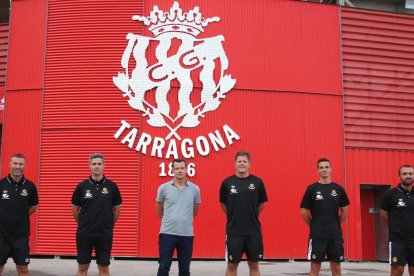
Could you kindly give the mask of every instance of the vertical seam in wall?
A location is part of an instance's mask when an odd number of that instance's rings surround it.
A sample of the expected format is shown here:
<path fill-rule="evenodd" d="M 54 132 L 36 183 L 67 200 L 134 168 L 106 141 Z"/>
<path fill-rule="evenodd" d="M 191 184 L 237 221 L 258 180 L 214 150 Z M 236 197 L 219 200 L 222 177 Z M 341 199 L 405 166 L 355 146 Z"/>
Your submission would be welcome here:
<path fill-rule="evenodd" d="M 343 132 L 342 130 L 343 136 L 343 155 L 344 161 L 343 165 L 344 179 L 344 186 L 347 191 L 348 184 L 347 181 L 347 169 L 346 146 L 346 141 L 345 137 L 346 135 L 345 130 L 346 132 L 345 125 L 345 111 L 344 102 L 345 98 L 344 91 L 344 82 L 343 77 L 344 73 L 343 66 L 343 48 L 342 39 L 343 41 L 342 32 L 342 11 L 343 7 L 339 6 L 338 18 L 339 22 L 339 38 L 340 48 L 339 46 L 340 54 L 340 65 L 341 83 L 342 105 L 342 124 Z M 346 250 L 348 257 L 349 255 L 349 229 L 348 220 L 345 221 L 346 246 Z"/>

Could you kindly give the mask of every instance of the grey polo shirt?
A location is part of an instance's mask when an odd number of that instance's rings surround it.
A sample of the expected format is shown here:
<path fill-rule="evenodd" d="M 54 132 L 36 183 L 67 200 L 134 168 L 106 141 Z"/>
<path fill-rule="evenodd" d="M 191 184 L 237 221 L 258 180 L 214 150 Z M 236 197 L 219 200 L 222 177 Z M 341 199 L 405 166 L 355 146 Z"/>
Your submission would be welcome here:
<path fill-rule="evenodd" d="M 156 201 L 163 204 L 164 210 L 162 220 L 160 233 L 173 235 L 186 236 L 194 236 L 193 227 L 193 210 L 194 204 L 198 204 L 201 203 L 200 190 L 198 186 L 187 180 L 187 182 L 183 189 L 178 188 L 172 180 L 161 185 L 158 189 Z"/>

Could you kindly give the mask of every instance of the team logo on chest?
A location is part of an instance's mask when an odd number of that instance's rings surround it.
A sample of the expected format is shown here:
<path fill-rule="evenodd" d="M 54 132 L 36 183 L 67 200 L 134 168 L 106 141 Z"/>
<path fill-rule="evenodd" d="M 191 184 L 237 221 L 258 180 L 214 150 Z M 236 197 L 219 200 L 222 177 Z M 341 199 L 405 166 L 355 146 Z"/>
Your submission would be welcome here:
<path fill-rule="evenodd" d="M 10 197 L 7 190 L 3 190 L 2 197 L 1 199 L 10 199 Z"/>
<path fill-rule="evenodd" d="M 335 189 L 334 188 L 331 192 L 331 196 L 337 197 L 335 196 L 339 195 L 337 194 Z"/>
<path fill-rule="evenodd" d="M 324 200 L 324 198 L 320 191 L 318 191 L 316 192 L 316 196 L 315 200 Z"/>
<path fill-rule="evenodd" d="M 238 193 L 238 192 L 234 185 L 232 185 L 230 190 L 230 194 L 234 194 Z"/>
<path fill-rule="evenodd" d="M 104 187 L 101 192 L 103 194 L 108 194 L 109 192 L 106 187 Z"/>
<path fill-rule="evenodd" d="M 398 199 L 397 207 L 406 207 L 406 204 L 403 199 Z"/>
<path fill-rule="evenodd" d="M 28 194 L 27 190 L 25 189 L 23 189 L 21 193 L 21 195 L 26 197 Z"/>
<path fill-rule="evenodd" d="M 254 190 L 255 188 L 255 186 L 252 182 L 249 186 L 249 189 Z"/>
<path fill-rule="evenodd" d="M 93 198 L 93 195 L 92 195 L 90 190 L 86 190 L 84 198 L 86 199 Z"/>

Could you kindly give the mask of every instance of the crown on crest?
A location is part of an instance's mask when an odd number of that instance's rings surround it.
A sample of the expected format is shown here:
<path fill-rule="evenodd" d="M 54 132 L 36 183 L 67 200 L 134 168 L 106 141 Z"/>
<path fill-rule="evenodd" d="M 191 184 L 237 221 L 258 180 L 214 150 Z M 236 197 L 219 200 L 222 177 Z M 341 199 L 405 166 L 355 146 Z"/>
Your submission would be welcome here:
<path fill-rule="evenodd" d="M 154 5 L 153 9 L 148 17 L 135 15 L 131 18 L 134 20 L 143 22 L 148 28 L 155 36 L 170 32 L 177 32 L 189 34 L 195 37 L 201 32 L 204 32 L 204 29 L 209 23 L 221 21 L 219 17 L 215 17 L 204 19 L 201 14 L 197 5 L 191 10 L 184 14 L 177 1 L 172 6 L 169 13 L 159 9 L 158 6 Z"/>

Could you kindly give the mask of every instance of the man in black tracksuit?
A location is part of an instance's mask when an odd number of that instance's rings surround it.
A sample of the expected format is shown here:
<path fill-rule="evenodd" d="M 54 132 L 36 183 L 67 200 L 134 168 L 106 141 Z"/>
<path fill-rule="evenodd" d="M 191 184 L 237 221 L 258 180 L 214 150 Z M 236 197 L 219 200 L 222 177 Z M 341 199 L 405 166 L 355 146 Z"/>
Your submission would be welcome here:
<path fill-rule="evenodd" d="M 404 165 L 399 168 L 400 185 L 388 191 L 384 196 L 381 203 L 381 211 L 380 215 L 381 219 L 387 223 L 389 228 L 389 262 L 391 266 L 391 276 L 398 276 L 403 275 L 405 265 L 408 264 L 409 272 L 409 276 L 414 276 L 414 191 L 412 187 L 414 179 L 414 168 L 410 165 Z"/>
<path fill-rule="evenodd" d="M 122 199 L 117 184 L 106 178 L 103 173 L 104 165 L 104 156 L 99 153 L 92 153 L 89 158 L 89 165 L 91 172 L 91 176 L 87 179 L 77 185 L 72 197 L 72 213 L 78 225 L 76 236 L 78 271 L 78 276 L 87 275 L 91 259 L 92 249 L 95 249 L 99 275 L 109 275 L 109 268 L 112 245 L 114 225 L 120 214 Z"/>
<path fill-rule="evenodd" d="M 0 198 L 0 276 L 3 271 L 5 263 L 9 257 L 12 257 L 16 265 L 16 269 L 19 276 L 29 275 L 28 265 L 30 261 L 29 237 L 30 233 L 30 223 L 29 216 L 36 211 L 38 203 L 38 195 L 36 187 L 30 180 L 26 179 L 23 175 L 26 163 L 26 159 L 24 155 L 20 154 L 13 154 L 9 164 L 10 172 L 8 176 L 0 180 L 0 189 L 1 193 Z"/>

